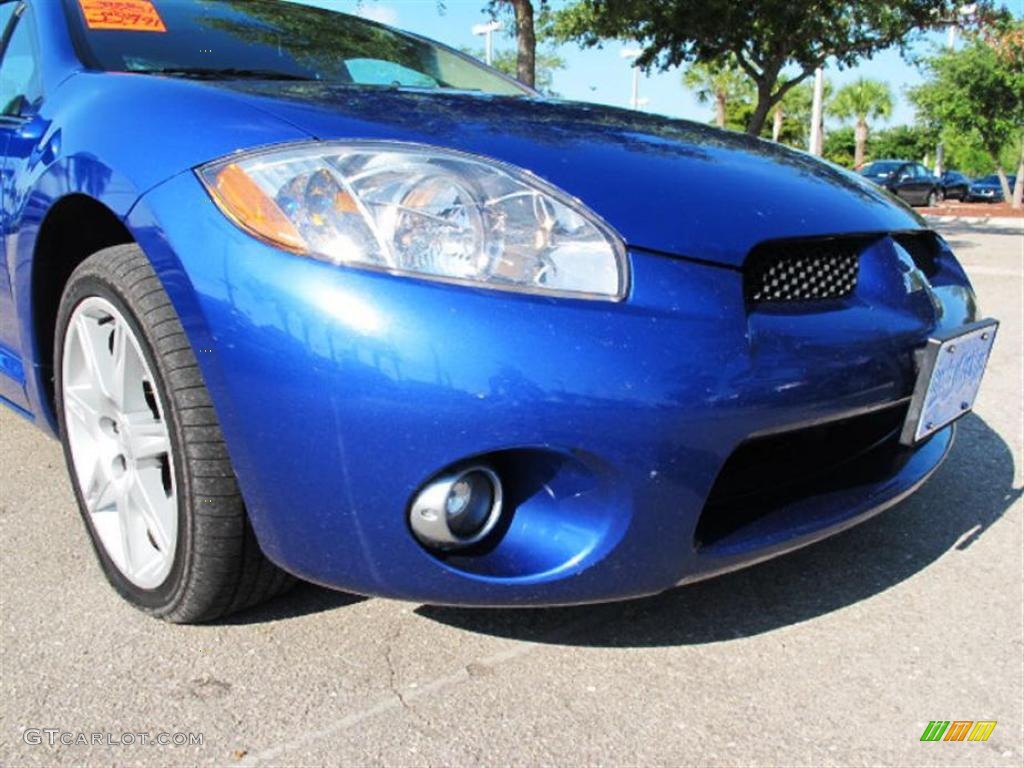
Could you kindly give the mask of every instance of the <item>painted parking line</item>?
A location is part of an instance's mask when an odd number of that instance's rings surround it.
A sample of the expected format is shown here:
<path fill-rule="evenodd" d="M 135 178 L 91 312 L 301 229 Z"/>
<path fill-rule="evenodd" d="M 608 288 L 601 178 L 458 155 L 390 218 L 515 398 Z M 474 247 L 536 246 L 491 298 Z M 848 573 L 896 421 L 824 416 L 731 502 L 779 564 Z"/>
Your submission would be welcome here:
<path fill-rule="evenodd" d="M 594 606 L 594 610 L 581 618 L 564 622 L 535 641 L 516 641 L 512 646 L 492 655 L 471 661 L 452 672 L 429 681 L 389 692 L 369 706 L 349 714 L 324 727 L 301 732 L 296 737 L 250 754 L 232 764 L 246 768 L 280 764 L 280 759 L 288 752 L 308 746 L 326 738 L 345 732 L 366 721 L 382 714 L 411 707 L 418 700 L 465 683 L 474 678 L 469 669 L 479 667 L 494 668 L 522 657 L 539 648 L 566 643 L 575 636 L 611 620 L 615 611 L 615 604 Z"/>

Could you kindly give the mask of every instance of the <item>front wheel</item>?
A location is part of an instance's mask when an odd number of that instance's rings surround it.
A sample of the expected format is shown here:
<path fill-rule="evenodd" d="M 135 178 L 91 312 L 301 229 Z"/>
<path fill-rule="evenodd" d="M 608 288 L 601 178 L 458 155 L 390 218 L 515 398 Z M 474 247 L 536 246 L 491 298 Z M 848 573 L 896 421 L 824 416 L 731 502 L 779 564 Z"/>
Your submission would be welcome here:
<path fill-rule="evenodd" d="M 122 596 L 145 612 L 179 623 L 206 621 L 252 605 L 286 589 L 293 580 L 264 557 L 249 524 L 216 417 L 192 351 L 176 313 L 146 257 L 136 245 L 113 247 L 91 256 L 74 271 L 66 287 L 58 315 L 55 361 L 56 404 L 64 452 L 80 511 L 106 577 Z"/>
<path fill-rule="evenodd" d="M 942 201 L 942 196 L 940 192 L 936 190 L 932 190 L 929 194 L 927 200 L 927 207 L 932 208 L 937 207 Z"/>

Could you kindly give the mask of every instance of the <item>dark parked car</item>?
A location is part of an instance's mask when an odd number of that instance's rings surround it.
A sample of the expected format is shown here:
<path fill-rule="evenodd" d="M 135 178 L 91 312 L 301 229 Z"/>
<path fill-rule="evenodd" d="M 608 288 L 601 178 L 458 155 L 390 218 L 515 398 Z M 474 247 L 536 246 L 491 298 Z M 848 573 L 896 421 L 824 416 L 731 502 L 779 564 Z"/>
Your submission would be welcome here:
<path fill-rule="evenodd" d="M 957 171 L 946 171 L 941 178 L 943 193 L 945 199 L 965 200 L 967 196 L 972 181 L 965 175 Z"/>
<path fill-rule="evenodd" d="M 1004 197 L 1002 188 L 997 174 L 992 174 L 976 180 L 971 184 L 966 197 L 968 201 L 1002 202 Z M 1007 178 L 1009 187 L 1012 191 L 1016 180 L 1016 176 L 1008 176 Z"/>
<path fill-rule="evenodd" d="M 881 186 L 911 205 L 936 206 L 943 198 L 943 189 L 942 182 L 920 163 L 897 160 L 878 160 L 867 165 L 859 172 L 866 178 Z"/>

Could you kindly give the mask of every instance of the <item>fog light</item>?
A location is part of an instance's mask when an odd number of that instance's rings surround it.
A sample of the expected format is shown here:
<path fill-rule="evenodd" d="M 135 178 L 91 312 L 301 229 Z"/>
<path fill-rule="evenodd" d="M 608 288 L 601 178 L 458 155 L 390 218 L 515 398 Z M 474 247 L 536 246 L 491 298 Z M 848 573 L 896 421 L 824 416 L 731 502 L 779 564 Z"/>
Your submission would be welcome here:
<path fill-rule="evenodd" d="M 418 540 L 428 546 L 441 549 L 459 549 L 478 543 L 494 530 L 501 516 L 502 508 L 502 493 L 500 480 L 492 470 L 482 466 L 475 466 L 437 478 L 420 492 L 413 502 L 410 513 L 410 525 Z"/>

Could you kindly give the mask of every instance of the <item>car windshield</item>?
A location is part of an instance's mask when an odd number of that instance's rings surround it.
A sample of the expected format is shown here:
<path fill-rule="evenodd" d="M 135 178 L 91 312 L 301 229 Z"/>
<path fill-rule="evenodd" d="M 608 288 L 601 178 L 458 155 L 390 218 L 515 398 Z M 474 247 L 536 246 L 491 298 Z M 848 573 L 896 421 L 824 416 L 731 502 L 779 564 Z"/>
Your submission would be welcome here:
<path fill-rule="evenodd" d="M 94 69 L 213 79 L 264 79 L 320 81 L 342 85 L 462 90 L 522 96 L 529 90 L 455 51 L 357 17 L 278 0 L 136 0 L 131 4 L 102 4 L 65 0 L 74 20 L 76 36 L 83 62 Z"/>
<path fill-rule="evenodd" d="M 885 161 L 871 163 L 862 170 L 862 174 L 868 176 L 877 176 L 888 175 L 896 171 L 904 163 Z"/>

